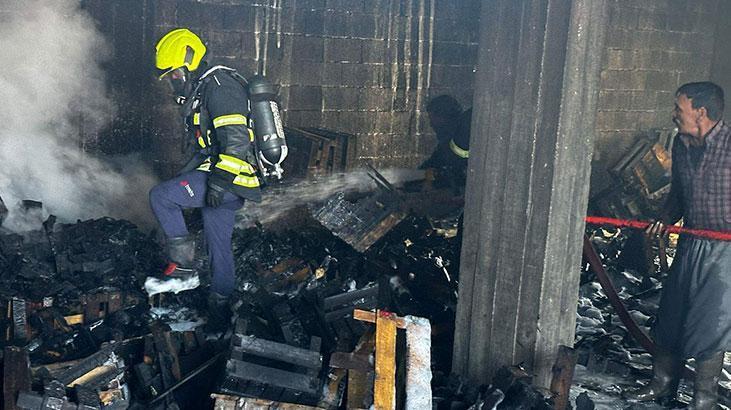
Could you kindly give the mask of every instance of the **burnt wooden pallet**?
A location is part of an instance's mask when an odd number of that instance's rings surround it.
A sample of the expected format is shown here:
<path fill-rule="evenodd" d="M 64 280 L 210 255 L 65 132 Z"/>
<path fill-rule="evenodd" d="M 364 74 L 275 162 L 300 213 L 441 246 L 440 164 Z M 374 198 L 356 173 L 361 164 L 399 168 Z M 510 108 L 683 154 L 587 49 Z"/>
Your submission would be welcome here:
<path fill-rule="evenodd" d="M 15 347 L 5 347 L 3 354 L 3 408 L 10 410 L 17 409 L 16 400 L 20 391 L 29 391 L 31 388 L 31 375 L 30 364 L 27 352 L 21 348 Z"/>
<path fill-rule="evenodd" d="M 255 398 L 251 398 L 221 394 L 212 394 L 211 396 L 215 401 L 214 410 L 320 410 L 324 408 L 318 407 L 284 402 Z"/>
<path fill-rule="evenodd" d="M 220 388 L 221 392 L 241 396 L 257 397 L 271 400 L 313 404 L 319 399 L 322 382 L 319 377 L 323 362 L 320 352 L 320 339 L 313 336 L 309 350 L 238 333 L 232 336 L 230 357 L 226 365 L 226 376 Z"/>
<path fill-rule="evenodd" d="M 370 310 L 375 308 L 378 302 L 379 290 L 378 284 L 351 291 L 323 298 L 321 302 L 321 308 L 323 317 L 326 322 L 331 322 L 339 319 L 352 318 L 354 309 Z"/>
<path fill-rule="evenodd" d="M 350 349 L 363 333 L 366 328 L 363 323 L 353 319 L 353 309 L 372 310 L 379 306 L 382 299 L 381 291 L 382 287 L 377 284 L 373 284 L 362 288 L 325 297 L 318 294 L 316 301 L 316 310 L 319 317 L 320 325 L 324 332 L 333 343 L 337 344 L 338 348 L 343 350 Z"/>

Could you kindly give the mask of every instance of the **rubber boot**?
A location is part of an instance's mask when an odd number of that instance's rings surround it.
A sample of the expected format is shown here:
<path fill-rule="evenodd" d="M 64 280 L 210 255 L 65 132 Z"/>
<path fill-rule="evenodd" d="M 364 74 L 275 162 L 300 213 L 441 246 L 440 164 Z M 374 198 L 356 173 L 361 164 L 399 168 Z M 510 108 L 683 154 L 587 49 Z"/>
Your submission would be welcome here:
<path fill-rule="evenodd" d="M 192 236 L 173 237 L 167 240 L 167 250 L 169 263 L 163 273 L 163 278 L 176 278 L 185 280 L 197 275 L 197 272 L 194 266 L 195 241 Z"/>
<path fill-rule="evenodd" d="M 719 379 L 723 366 L 724 356 L 724 352 L 720 352 L 703 361 L 696 361 L 696 372 L 694 386 L 694 398 L 689 408 L 696 410 L 709 410 L 717 408 L 717 402 L 718 398 L 717 393 Z"/>
<path fill-rule="evenodd" d="M 231 323 L 232 312 L 230 302 L 230 298 L 215 292 L 210 292 L 207 300 L 208 314 L 207 322 L 204 330 L 210 333 L 225 332 L 230 327 Z"/>
<path fill-rule="evenodd" d="M 662 399 L 674 399 L 676 395 L 679 382 L 684 362 L 677 357 L 666 351 L 658 349 L 654 356 L 653 373 L 653 378 L 646 386 L 633 392 L 626 393 L 625 397 L 629 400 L 644 402 Z"/>
<path fill-rule="evenodd" d="M 169 292 L 176 293 L 196 288 L 200 285 L 200 279 L 194 262 L 195 242 L 192 236 L 186 236 L 184 237 L 175 237 L 167 240 L 167 250 L 169 263 L 164 271 L 153 276 L 148 276 L 145 281 L 144 288 L 149 296 Z"/>

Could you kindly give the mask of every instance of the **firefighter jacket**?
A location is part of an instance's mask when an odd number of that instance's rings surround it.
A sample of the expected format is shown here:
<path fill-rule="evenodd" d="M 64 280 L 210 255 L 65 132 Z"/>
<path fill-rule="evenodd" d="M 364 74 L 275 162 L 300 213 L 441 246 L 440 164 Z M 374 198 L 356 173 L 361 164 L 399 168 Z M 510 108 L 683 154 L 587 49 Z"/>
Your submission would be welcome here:
<path fill-rule="evenodd" d="M 420 165 L 420 169 L 434 168 L 440 171 L 435 185 L 441 188 L 449 186 L 464 188 L 466 181 L 466 176 L 469 154 L 469 146 L 472 109 L 464 111 L 459 117 L 453 119 L 449 125 L 442 130 L 437 130 L 437 137 L 438 143 L 433 153 L 425 162 Z"/>
<path fill-rule="evenodd" d="M 190 98 L 186 118 L 186 126 L 198 149 L 197 155 L 204 160 L 196 169 L 210 173 L 209 182 L 224 188 L 242 198 L 255 201 L 261 201 L 261 193 L 254 147 L 254 133 L 250 118 L 249 102 L 246 88 L 239 79 L 234 77 L 235 70 L 222 66 L 214 66 L 202 74 Z"/>

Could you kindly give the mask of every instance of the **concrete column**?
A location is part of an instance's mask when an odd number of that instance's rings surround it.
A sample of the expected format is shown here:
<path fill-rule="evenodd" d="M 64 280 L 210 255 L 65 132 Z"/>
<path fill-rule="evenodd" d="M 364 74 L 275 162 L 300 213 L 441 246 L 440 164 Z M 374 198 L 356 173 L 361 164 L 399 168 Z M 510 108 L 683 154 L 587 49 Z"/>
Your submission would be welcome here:
<path fill-rule="evenodd" d="M 479 382 L 489 382 L 499 366 L 522 363 L 536 375 L 535 384 L 549 388 L 552 366 L 560 344 L 573 345 L 583 229 L 588 194 L 594 123 L 607 14 L 607 0 L 484 0 L 482 4 L 480 44 L 473 110 L 471 145 L 466 201 L 453 367 L 454 371 Z"/>

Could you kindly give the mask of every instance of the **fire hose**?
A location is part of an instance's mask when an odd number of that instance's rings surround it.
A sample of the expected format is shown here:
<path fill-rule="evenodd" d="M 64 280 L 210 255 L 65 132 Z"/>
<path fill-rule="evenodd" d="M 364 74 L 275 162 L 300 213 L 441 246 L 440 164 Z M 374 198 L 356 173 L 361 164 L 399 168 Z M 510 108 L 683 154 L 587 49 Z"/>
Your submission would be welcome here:
<path fill-rule="evenodd" d="M 693 229 L 671 225 L 666 228 L 668 233 L 686 234 L 706 239 L 710 239 L 724 241 L 731 241 L 731 232 L 722 232 L 709 230 Z M 600 225 L 608 225 L 616 227 L 626 227 L 638 229 L 645 229 L 652 223 L 648 222 L 602 217 L 590 217 L 585 218 L 587 224 Z"/>
<path fill-rule="evenodd" d="M 583 253 L 585 258 L 594 272 L 608 299 L 618 315 L 620 319 L 634 339 L 646 350 L 652 354 L 654 354 L 656 347 L 652 341 L 638 325 L 633 319 L 625 307 L 604 268 L 599 256 L 596 251 L 589 237 L 584 235 Z"/>
<path fill-rule="evenodd" d="M 654 353 L 656 346 L 636 323 L 629 314 L 617 293 L 602 264 L 601 260 L 589 238 L 584 236 L 583 254 L 591 268 L 595 273 L 599 282 L 613 307 L 633 338 L 649 352 Z M 731 241 L 731 232 L 723 232 L 707 230 L 693 229 L 675 226 L 668 226 L 666 230 L 670 233 L 686 234 L 707 239 Z M 637 229 L 645 229 L 652 223 L 648 222 L 611 218 L 590 216 L 585 219 L 587 224 L 598 225 L 607 225 L 617 227 L 627 227 Z"/>
<path fill-rule="evenodd" d="M 586 260 L 595 273 L 600 284 L 612 306 L 632 337 L 646 350 L 653 355 L 656 350 L 656 346 L 646 333 L 638 326 L 627 310 L 616 291 L 589 237 L 584 235 L 583 253 Z M 591 216 L 585 218 L 586 224 L 597 225 L 607 225 L 615 227 L 627 227 L 637 229 L 645 229 L 652 223 L 648 222 Z M 670 233 L 687 234 L 702 238 L 726 241 L 731 241 L 731 232 L 723 232 L 707 230 L 693 229 L 675 226 L 669 226 L 666 231 Z M 687 367 L 684 368 L 685 377 L 693 377 L 694 372 Z M 728 390 L 722 389 L 724 398 L 728 400 L 731 396 Z"/>

